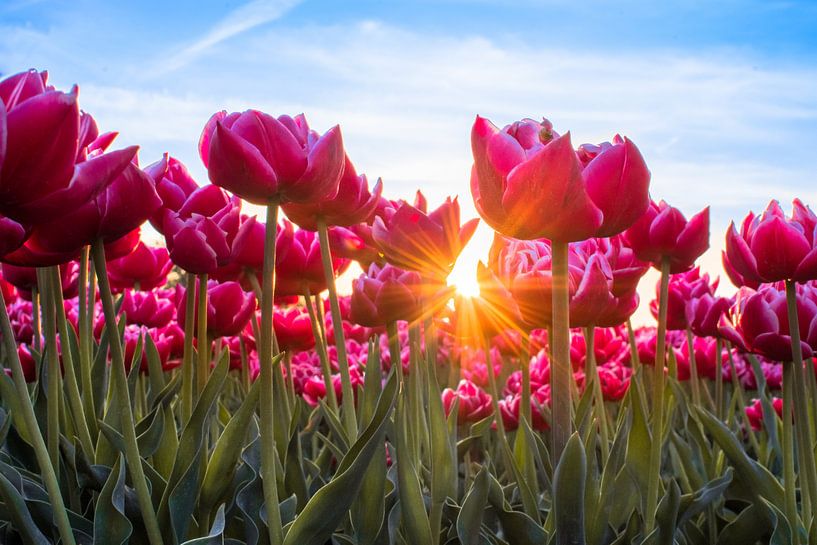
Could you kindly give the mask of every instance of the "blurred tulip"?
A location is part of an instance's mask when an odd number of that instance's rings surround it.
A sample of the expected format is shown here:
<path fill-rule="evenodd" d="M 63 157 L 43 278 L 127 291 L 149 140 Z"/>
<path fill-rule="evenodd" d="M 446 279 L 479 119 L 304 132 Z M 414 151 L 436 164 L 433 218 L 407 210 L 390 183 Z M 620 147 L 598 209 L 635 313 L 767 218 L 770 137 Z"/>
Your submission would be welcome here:
<path fill-rule="evenodd" d="M 281 351 L 289 352 L 307 350 L 315 346 L 315 337 L 314 339 L 310 318 L 305 309 L 296 307 L 291 307 L 284 310 L 276 309 L 273 316 L 273 326 L 278 344 Z"/>
<path fill-rule="evenodd" d="M 276 274 L 276 287 L 275 291 L 277 296 L 292 295 L 303 295 L 307 287 L 313 295 L 326 289 L 326 280 L 323 270 L 319 242 L 319 238 L 316 233 L 303 229 L 295 229 L 290 221 L 284 220 L 279 227 L 276 242 L 275 270 Z M 341 273 L 351 264 L 347 259 L 332 258 L 332 262 L 336 277 Z"/>
<path fill-rule="evenodd" d="M 256 300 L 254 294 L 245 292 L 237 282 L 221 282 L 209 281 L 207 287 L 207 332 L 209 337 L 221 337 L 238 335 L 245 328 L 256 309 Z M 185 323 L 186 310 L 183 298 L 179 298 L 176 311 L 178 323 Z M 198 309 L 198 287 L 195 300 Z"/>
<path fill-rule="evenodd" d="M 458 401 L 457 423 L 461 425 L 471 423 L 475 423 L 487 417 L 493 413 L 492 402 L 491 396 L 474 383 L 467 380 L 461 380 L 455 389 L 448 388 L 444 389 L 441 395 L 443 405 L 446 415 L 449 415 L 455 400 Z"/>
<path fill-rule="evenodd" d="M 382 267 L 372 263 L 369 270 L 352 282 L 351 311 L 351 320 L 360 325 L 372 327 L 382 326 L 399 321 L 413 322 L 420 317 L 422 310 L 422 280 L 419 273 L 403 270 L 388 264 Z"/>
<path fill-rule="evenodd" d="M 137 287 L 142 290 L 148 291 L 163 286 L 167 280 L 167 276 L 172 268 L 167 249 L 162 247 L 150 247 L 139 241 L 134 251 L 123 257 L 108 262 L 108 273 L 112 287 L 116 290 L 122 290 Z"/>
<path fill-rule="evenodd" d="M 700 275 L 700 269 L 696 267 L 686 272 L 675 274 L 670 277 L 667 306 L 667 330 L 685 330 L 689 325 L 687 314 L 687 306 L 690 301 L 703 296 L 713 297 L 719 282 L 717 278 L 711 282 L 707 273 Z M 656 298 L 650 302 L 650 310 L 654 317 L 658 318 L 658 301 L 660 286 L 660 279 L 656 286 Z"/>
<path fill-rule="evenodd" d="M 151 328 L 158 328 L 166 326 L 176 317 L 176 303 L 173 298 L 173 290 L 161 291 L 142 291 L 124 290 L 120 311 L 126 315 L 128 324 L 142 325 Z"/>

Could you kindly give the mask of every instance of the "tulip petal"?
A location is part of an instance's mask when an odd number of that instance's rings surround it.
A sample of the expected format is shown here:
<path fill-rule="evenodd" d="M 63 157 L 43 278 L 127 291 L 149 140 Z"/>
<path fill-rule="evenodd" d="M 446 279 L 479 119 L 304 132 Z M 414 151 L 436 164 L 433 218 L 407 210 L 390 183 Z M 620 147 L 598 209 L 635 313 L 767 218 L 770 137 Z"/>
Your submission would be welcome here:
<path fill-rule="evenodd" d="M 757 268 L 759 276 L 766 282 L 771 282 L 792 279 L 800 263 L 804 259 L 811 249 L 804 235 L 793 226 L 788 224 L 785 219 L 775 216 L 770 219 L 762 220 L 755 231 L 750 243 L 750 248 L 757 261 Z"/>
<path fill-rule="evenodd" d="M 308 164 L 304 173 L 296 182 L 282 186 L 282 192 L 286 201 L 297 202 L 306 202 L 312 200 L 330 199 L 336 197 L 345 162 L 345 153 L 343 147 L 343 140 L 339 126 L 334 126 L 321 137 L 310 149 L 308 159 Z"/>
<path fill-rule="evenodd" d="M 211 139 L 209 149 L 208 176 L 212 182 L 255 204 L 265 205 L 278 196 L 279 187 L 276 174 L 257 148 L 218 122 Z"/>

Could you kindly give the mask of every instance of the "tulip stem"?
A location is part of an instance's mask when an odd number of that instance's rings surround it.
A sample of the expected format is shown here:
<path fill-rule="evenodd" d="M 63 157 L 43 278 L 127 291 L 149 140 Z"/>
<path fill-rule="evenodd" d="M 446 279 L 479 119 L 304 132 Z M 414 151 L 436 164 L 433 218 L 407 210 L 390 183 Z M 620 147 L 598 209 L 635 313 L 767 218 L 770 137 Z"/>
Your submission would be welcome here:
<path fill-rule="evenodd" d="M 312 331 L 316 344 L 316 351 L 318 354 L 326 392 L 326 397 L 329 406 L 336 415 L 338 410 L 338 405 L 331 374 L 331 367 L 328 358 L 326 339 L 324 338 L 313 302 L 309 287 L 305 284 L 304 289 L 304 300 L 310 320 Z M 315 302 L 316 306 L 319 303 Z"/>
<path fill-rule="evenodd" d="M 390 322 L 386 324 L 386 330 L 388 339 L 390 360 L 392 369 L 395 369 L 401 383 L 402 384 L 404 377 L 398 330 L 396 322 Z"/>
<path fill-rule="evenodd" d="M 40 291 L 36 285 L 31 288 L 32 316 L 33 342 L 34 347 L 38 352 L 42 353 L 42 339 Z"/>
<path fill-rule="evenodd" d="M 583 327 L 586 359 L 585 366 L 585 388 L 590 387 L 594 398 L 594 405 L 601 437 L 601 447 L 603 463 L 606 463 L 609 456 L 609 437 L 608 422 L 604 400 L 599 377 L 595 355 L 594 338 L 595 326 Z"/>
<path fill-rule="evenodd" d="M 69 408 L 73 417 L 73 424 L 79 436 L 81 445 L 87 456 L 93 456 L 94 450 L 93 441 L 87 423 L 83 408 L 73 360 L 73 354 L 70 344 L 59 270 L 57 266 L 47 269 L 51 279 L 52 301 L 56 314 L 58 332 L 62 343 L 62 351 L 63 363 Z"/>
<path fill-rule="evenodd" d="M 697 365 L 694 343 L 694 339 L 691 330 L 687 327 L 686 332 L 687 342 L 690 379 L 693 404 L 699 408 L 701 405 L 701 401 L 700 386 Z"/>
<path fill-rule="evenodd" d="M 522 342 L 523 346 L 522 349 L 520 366 L 521 374 L 521 393 L 520 414 L 525 421 L 531 426 L 533 426 L 532 421 L 530 367 L 531 355 L 531 331 L 528 331 L 526 337 Z"/>
<path fill-rule="evenodd" d="M 783 362 L 783 412 L 782 416 L 783 424 L 783 479 L 784 483 L 786 517 L 791 528 L 792 544 L 799 545 L 799 525 L 796 498 L 796 489 L 794 459 L 793 418 L 793 376 L 795 371 L 792 364 Z"/>
<path fill-rule="evenodd" d="M 275 246 L 279 206 L 277 202 L 272 202 L 267 205 L 262 276 L 261 317 L 259 347 L 259 354 L 261 389 L 261 464 L 263 492 L 268 523 L 269 541 L 273 544 L 283 543 L 283 531 L 279 505 L 276 462 L 276 449 L 274 427 L 273 373 L 279 371 L 273 368 L 273 309 L 275 278 Z"/>
<path fill-rule="evenodd" d="M 197 343 L 196 390 L 196 399 L 201 395 L 206 385 L 209 374 L 210 360 L 210 344 L 208 340 L 207 329 L 207 301 L 208 295 L 207 290 L 208 278 L 207 274 L 198 274 L 197 299 L 197 310 L 196 315 L 197 331 L 196 335 Z"/>
<path fill-rule="evenodd" d="M 125 456 L 131 476 L 132 485 L 135 489 L 150 545 L 161 545 L 163 540 L 142 465 L 142 461 L 138 446 L 126 372 L 124 355 L 116 319 L 116 311 L 108 277 L 104 246 L 100 239 L 92 245 L 93 260 L 99 284 L 109 344 L 112 357 L 111 372 L 114 385 L 118 392 L 116 397 L 119 403 L 118 409 L 125 446 Z"/>
<path fill-rule="evenodd" d="M 349 439 L 352 443 L 357 438 L 357 423 L 355 413 L 355 403 L 350 376 L 348 358 L 342 324 L 342 318 L 335 283 L 335 279 L 328 236 L 328 228 L 325 219 L 317 219 L 321 255 L 329 296 L 335 342 L 338 358 L 338 364 L 341 376 L 343 419 Z"/>
<path fill-rule="evenodd" d="M 571 366 L 569 356 L 569 299 L 568 276 L 568 243 L 552 241 L 552 311 L 553 335 L 549 338 L 553 356 L 551 362 L 551 399 L 552 403 L 551 434 L 552 443 L 551 447 L 552 467 L 557 466 L 572 431 L 571 406 Z"/>
<path fill-rule="evenodd" d="M 98 433 L 96 412 L 93 391 L 91 342 L 91 321 L 89 307 L 89 298 L 91 294 L 89 287 L 89 276 L 92 280 L 93 274 L 89 275 L 89 249 L 86 245 L 82 252 L 80 263 L 79 290 L 79 298 L 78 302 L 79 308 L 78 338 L 82 392 L 82 400 L 86 421 L 92 437 L 96 437 Z M 94 455 L 92 450 L 89 456 Z"/>
<path fill-rule="evenodd" d="M 58 478 L 60 473 L 59 468 L 60 405 L 61 377 L 59 354 L 56 335 L 56 321 L 52 293 L 55 287 L 51 285 L 49 272 L 47 268 L 37 268 L 37 281 L 39 289 L 40 306 L 42 310 L 42 328 L 45 340 L 46 371 L 44 375 L 47 382 L 47 446 L 52 465 Z"/>
<path fill-rule="evenodd" d="M 715 365 L 716 369 L 715 384 L 715 393 L 716 415 L 719 420 L 723 421 L 723 402 L 724 396 L 723 373 L 723 357 L 722 355 L 723 347 L 721 343 L 721 338 L 715 338 L 716 350 Z"/>
<path fill-rule="evenodd" d="M 193 346 L 195 323 L 195 298 L 196 282 L 194 273 L 186 273 L 185 303 L 184 338 L 184 348 L 183 353 L 181 403 L 182 423 L 185 424 L 192 416 L 194 381 L 193 356 Z"/>
<path fill-rule="evenodd" d="M 657 330 L 656 351 L 653 373 L 653 407 L 650 454 L 650 458 L 646 504 L 646 510 L 644 514 L 645 524 L 644 535 L 649 535 L 655 526 L 656 520 L 656 511 L 661 480 L 661 471 L 663 436 L 664 402 L 665 379 L 664 374 L 666 351 L 667 312 L 670 272 L 670 260 L 664 256 L 661 261 L 660 270 L 659 313 Z"/>
<path fill-rule="evenodd" d="M 75 545 L 75 541 L 65 505 L 61 493 L 59 483 L 34 411 L 16 345 L 12 328 L 4 298 L 0 295 L 0 330 L 6 355 L 10 364 L 13 381 L 22 412 L 22 416 L 29 435 L 28 439 L 31 443 L 35 453 L 40 470 L 41 477 L 46 488 L 52 508 L 54 520 L 63 544 L 68 545 Z"/>
<path fill-rule="evenodd" d="M 809 527 L 812 519 L 817 518 L 817 468 L 814 455 L 810 413 L 808 405 L 808 395 L 806 390 L 797 305 L 796 285 L 792 280 L 786 280 L 786 289 L 789 330 L 791 338 L 794 372 L 793 388 L 794 387 L 795 420 L 794 424 L 798 442 L 803 446 L 801 450 L 803 457 L 799 464 L 801 475 L 805 475 L 805 486 L 800 494 L 806 493 L 814 511 L 803 517 L 806 527 Z"/>

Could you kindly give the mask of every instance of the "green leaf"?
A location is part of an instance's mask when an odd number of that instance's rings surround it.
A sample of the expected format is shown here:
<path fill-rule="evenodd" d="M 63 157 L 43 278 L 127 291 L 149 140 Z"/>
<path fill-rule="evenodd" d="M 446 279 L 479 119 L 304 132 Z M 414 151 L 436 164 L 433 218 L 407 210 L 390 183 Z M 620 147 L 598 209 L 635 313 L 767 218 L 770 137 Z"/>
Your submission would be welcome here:
<path fill-rule="evenodd" d="M 548 536 L 543 527 L 536 522 L 523 512 L 511 510 L 504 498 L 501 486 L 494 476 L 489 474 L 490 486 L 488 500 L 490 504 L 494 509 L 502 527 L 504 535 L 507 541 L 516 545 L 540 545 L 547 542 Z"/>
<path fill-rule="evenodd" d="M 489 483 L 487 466 L 483 465 L 474 480 L 469 491 L 465 497 L 463 504 L 456 521 L 457 534 L 462 545 L 478 545 L 480 532 L 486 505 L 488 500 L 489 488 Z"/>
<path fill-rule="evenodd" d="M 578 433 L 574 433 L 569 440 L 556 468 L 554 476 L 554 501 L 556 540 L 557 545 L 583 545 L 585 541 L 584 516 L 584 501 L 586 478 L 586 459 L 584 447 Z"/>
<path fill-rule="evenodd" d="M 400 500 L 403 528 L 410 543 L 432 543 L 433 538 L 422 492 L 421 483 L 410 452 L 408 421 L 405 408 L 405 397 L 401 395 L 396 416 L 397 452 L 398 491 Z"/>
<path fill-rule="evenodd" d="M 21 493 L 23 485 L 22 478 L 15 479 L 16 483 L 12 483 L 6 476 L 7 470 L 0 473 L 0 497 L 2 497 L 13 527 L 20 535 L 23 539 L 25 543 L 35 545 L 48 545 L 50 542 L 35 524 L 31 514 Z M 11 470 L 10 466 L 3 465 Z M 12 472 L 17 472 L 12 469 Z"/>
<path fill-rule="evenodd" d="M 94 544 L 103 545 L 120 545 L 128 543 L 133 530 L 132 524 L 125 513 L 125 463 L 121 454 L 115 464 L 97 500 L 94 515 Z"/>
<path fill-rule="evenodd" d="M 225 516 L 225 507 L 222 503 L 217 512 L 214 521 L 207 536 L 190 540 L 183 543 L 183 545 L 220 545 L 224 544 Z"/>
<path fill-rule="evenodd" d="M 160 503 L 159 511 L 160 523 L 166 531 L 170 532 L 176 542 L 182 541 L 186 536 L 199 492 L 199 483 L 201 478 L 202 450 L 208 427 L 208 420 L 227 376 L 229 363 L 227 358 L 222 358 L 213 371 L 199 399 L 187 424 L 183 430 L 175 463 Z"/>
<path fill-rule="evenodd" d="M 260 395 L 260 381 L 255 381 L 244 400 L 220 436 L 211 455 L 201 487 L 200 502 L 204 512 L 209 513 L 221 498 L 231 482 L 236 470 L 236 463 L 245 444 L 249 424 L 254 414 Z M 280 355 L 273 360 L 277 364 Z"/>
<path fill-rule="evenodd" d="M 385 423 L 393 408 L 397 386 L 396 375 L 392 374 L 380 398 L 372 421 L 351 448 L 341 462 L 333 479 L 313 496 L 289 529 L 284 541 L 284 545 L 324 545 L 348 512 L 361 487 L 364 474 L 378 446 L 383 444 L 385 436 Z"/>

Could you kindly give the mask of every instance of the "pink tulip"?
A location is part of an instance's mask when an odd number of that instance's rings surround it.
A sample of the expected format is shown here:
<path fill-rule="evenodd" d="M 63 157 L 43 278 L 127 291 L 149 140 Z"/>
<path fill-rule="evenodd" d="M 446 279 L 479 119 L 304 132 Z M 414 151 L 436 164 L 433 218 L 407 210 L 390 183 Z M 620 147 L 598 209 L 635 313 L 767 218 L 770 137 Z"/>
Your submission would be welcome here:
<path fill-rule="evenodd" d="M 760 399 L 756 399 L 744 409 L 753 430 L 758 431 L 763 430 L 763 407 Z M 778 418 L 782 418 L 783 410 L 783 398 L 774 397 L 772 400 L 772 406 Z"/>
<path fill-rule="evenodd" d="M 817 279 L 817 249 L 815 235 L 817 224 L 817 216 L 797 198 L 793 203 L 793 212 L 791 217 L 786 217 L 777 201 L 772 201 L 761 216 L 756 217 L 751 213 L 745 218 L 739 234 L 734 223 L 730 224 L 726 237 L 726 248 L 723 258 L 731 279 L 739 285 L 756 286 L 757 283 L 790 280 L 801 282 Z"/>
<path fill-rule="evenodd" d="M 546 384 L 536 389 L 532 389 L 531 396 L 531 426 L 534 430 L 542 432 L 549 430 L 550 426 L 543 413 L 544 408 L 550 407 L 550 385 Z M 517 429 L 519 425 L 519 418 L 521 396 L 517 394 L 518 395 L 508 396 L 498 402 L 500 413 L 502 417 L 504 426 L 507 431 L 512 431 Z"/>
<path fill-rule="evenodd" d="M 696 259 L 702 255 L 709 247 L 709 206 L 688 221 L 679 210 L 662 201 L 657 204 L 651 202 L 647 210 L 623 235 L 639 260 L 651 262 L 658 269 L 663 258 L 668 258 L 670 263 L 670 273 L 674 274 L 691 269 Z"/>
<path fill-rule="evenodd" d="M 687 314 L 687 306 L 689 302 L 703 296 L 713 297 L 719 282 L 717 278 L 711 282 L 707 273 L 700 275 L 700 269 L 697 267 L 684 273 L 675 274 L 670 277 L 667 306 L 667 330 L 685 330 L 689 325 Z M 654 317 L 658 318 L 658 299 L 660 287 L 660 279 L 656 286 L 656 298 L 650 302 L 650 309 Z"/>
<path fill-rule="evenodd" d="M 165 210 L 178 213 L 192 193 L 196 191 L 199 187 L 190 174 L 185 165 L 165 152 L 162 159 L 145 168 L 145 172 L 152 177 L 158 195 L 162 202 L 161 209 L 150 218 L 151 225 L 159 232 L 163 232 L 163 222 Z"/>
<path fill-rule="evenodd" d="M 315 339 L 313 335 L 311 322 L 308 314 L 305 309 L 296 307 L 291 307 L 285 310 L 279 309 L 275 310 L 273 318 L 273 327 L 280 350 L 289 352 L 307 350 L 315 346 Z"/>
<path fill-rule="evenodd" d="M 605 143 L 599 146 L 583 145 L 577 153 L 573 150 L 569 134 L 560 137 L 548 120 L 539 122 L 529 119 L 518 121 L 500 130 L 489 121 L 478 116 L 472 129 L 472 148 L 474 159 L 471 180 L 471 188 L 476 208 L 488 224 L 504 235 L 524 239 L 546 238 L 562 242 L 578 241 L 594 236 L 610 236 L 621 232 L 637 220 L 647 207 L 650 174 L 639 151 L 631 141 L 617 137 L 613 144 Z"/>
<path fill-rule="evenodd" d="M 776 284 L 765 284 L 756 291 L 749 288 L 741 288 L 737 294 L 735 303 L 730 310 L 729 317 L 722 317 L 718 330 L 722 336 L 743 350 L 764 356 L 775 361 L 784 362 L 793 360 L 785 288 Z M 796 305 L 798 312 L 802 352 L 804 358 L 810 358 L 817 347 L 817 291 L 812 285 L 797 285 Z"/>
<path fill-rule="evenodd" d="M 376 217 L 372 229 L 373 238 L 389 263 L 403 269 L 417 271 L 428 277 L 443 279 L 448 276 L 458 256 L 476 228 L 479 219 L 473 219 L 460 226 L 460 208 L 456 198 L 452 200 L 448 198 L 441 206 L 427 214 L 423 211 L 406 203 L 402 204 L 386 223 L 381 216 Z"/>
<path fill-rule="evenodd" d="M 338 185 L 343 172 L 345 156 L 340 128 L 335 126 L 322 136 L 311 130 L 302 114 L 295 117 L 283 116 L 276 118 L 256 110 L 248 110 L 242 113 L 218 112 L 211 117 L 204 128 L 199 144 L 199 151 L 212 182 L 255 204 L 265 205 L 273 201 L 281 203 L 296 202 L 302 203 L 334 198 L 338 192 Z"/>
<path fill-rule="evenodd" d="M 245 328 L 256 309 L 256 300 L 254 294 L 245 292 L 238 283 L 209 281 L 207 285 L 207 330 L 208 336 L 215 337 L 231 336 L 238 335 Z M 182 298 L 178 298 L 177 307 L 177 320 L 180 324 L 185 322 L 186 308 Z M 198 286 L 195 298 L 198 309 Z"/>
<path fill-rule="evenodd" d="M 149 247 L 140 241 L 133 252 L 123 257 L 108 262 L 108 273 L 112 287 L 117 290 L 122 290 L 136 287 L 138 285 L 139 289 L 148 291 L 163 286 L 167 280 L 167 276 L 173 267 L 167 249 L 162 247 Z"/>
<path fill-rule="evenodd" d="M 128 324 L 142 325 L 151 328 L 160 328 L 168 325 L 176 316 L 176 304 L 173 294 L 173 290 L 141 291 L 124 290 L 120 311 L 126 315 Z"/>
<path fill-rule="evenodd" d="M 367 179 L 365 174 L 358 175 L 347 155 L 343 174 L 340 179 L 337 194 L 333 198 L 317 199 L 302 203 L 291 202 L 283 205 L 283 210 L 290 220 L 302 228 L 314 231 L 318 230 L 318 220 L 324 221 L 327 225 L 346 227 L 368 221 L 373 214 L 381 196 L 382 190 L 382 183 L 379 179 L 374 187 L 373 192 L 369 192 Z"/>
<path fill-rule="evenodd" d="M 295 229 L 290 221 L 284 220 L 279 227 L 276 242 L 276 256 L 275 260 L 276 280 L 276 295 L 302 295 L 307 287 L 312 294 L 317 294 L 326 288 L 326 280 L 323 270 L 318 237 L 316 233 L 302 229 Z M 341 274 L 351 263 L 347 260 L 333 257 L 332 262 L 335 275 Z"/>
<path fill-rule="evenodd" d="M 351 301 L 351 320 L 358 324 L 369 327 L 383 326 L 398 321 L 412 322 L 420 317 L 422 309 L 422 280 L 419 273 L 403 270 L 388 264 L 381 267 L 373 263 L 367 272 L 353 282 Z"/>
<path fill-rule="evenodd" d="M 487 417 L 493 413 L 492 402 L 491 396 L 474 383 L 467 380 L 461 380 L 456 389 L 447 388 L 443 390 L 441 396 L 446 415 L 449 415 L 455 400 L 458 401 L 457 421 L 460 425 L 477 422 Z"/>

